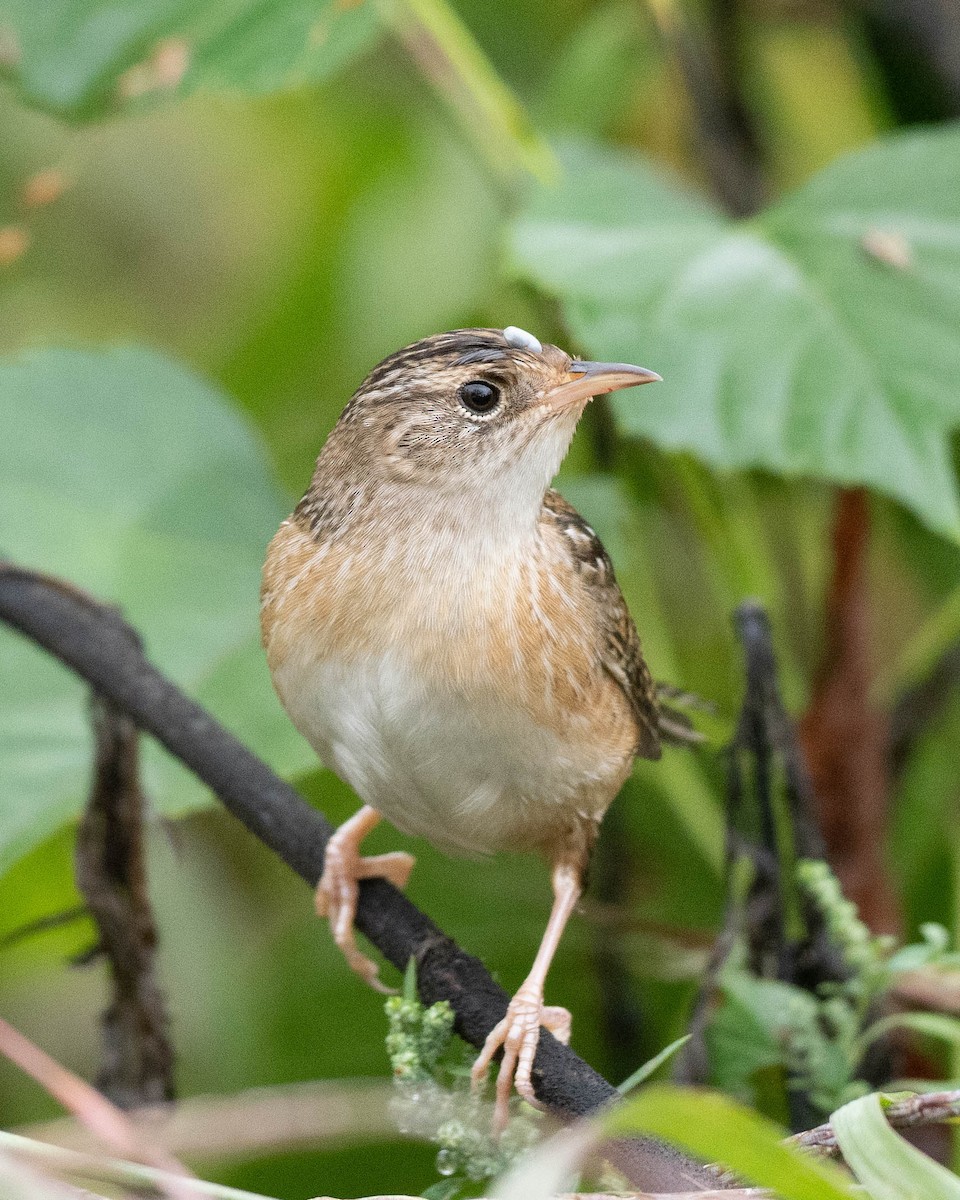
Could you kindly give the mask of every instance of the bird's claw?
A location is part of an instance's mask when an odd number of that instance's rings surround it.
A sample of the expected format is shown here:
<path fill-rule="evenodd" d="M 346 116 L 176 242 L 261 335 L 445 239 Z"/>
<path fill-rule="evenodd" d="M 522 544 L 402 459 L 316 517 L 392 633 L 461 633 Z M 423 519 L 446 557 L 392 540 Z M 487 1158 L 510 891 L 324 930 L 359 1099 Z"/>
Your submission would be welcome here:
<path fill-rule="evenodd" d="M 415 862 L 414 857 L 404 852 L 395 852 L 362 858 L 351 841 L 334 834 L 328 843 L 325 855 L 323 874 L 316 888 L 315 902 L 318 915 L 328 918 L 334 940 L 352 969 L 363 978 L 376 990 L 384 994 L 392 994 L 396 991 L 381 982 L 377 964 L 360 952 L 356 944 L 354 925 L 358 896 L 358 880 L 383 876 L 400 889 L 405 887 Z"/>
<path fill-rule="evenodd" d="M 532 1083 L 532 1070 L 542 1025 L 564 1043 L 569 1041 L 571 1029 L 571 1016 L 567 1009 L 556 1006 L 544 1006 L 542 992 L 532 988 L 522 987 L 511 1000 L 505 1017 L 489 1034 L 471 1070 L 471 1082 L 474 1093 L 482 1089 L 491 1062 L 498 1051 L 504 1050 L 497 1078 L 493 1125 L 494 1134 L 500 1134 L 507 1124 L 510 1095 L 514 1087 L 524 1100 L 537 1107 L 542 1107 L 535 1094 Z"/>

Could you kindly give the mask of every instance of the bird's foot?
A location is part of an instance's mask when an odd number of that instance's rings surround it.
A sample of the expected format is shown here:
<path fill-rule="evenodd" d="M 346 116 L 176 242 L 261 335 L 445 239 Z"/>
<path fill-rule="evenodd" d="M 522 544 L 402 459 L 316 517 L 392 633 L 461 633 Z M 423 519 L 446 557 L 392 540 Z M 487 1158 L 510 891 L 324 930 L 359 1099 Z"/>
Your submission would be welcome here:
<path fill-rule="evenodd" d="M 505 1017 L 489 1034 L 472 1068 L 471 1079 L 474 1092 L 482 1088 L 489 1066 L 497 1052 L 502 1048 L 503 1055 L 497 1078 L 493 1124 L 494 1134 L 500 1134 L 507 1124 L 509 1100 L 513 1086 L 526 1101 L 537 1107 L 542 1107 L 533 1090 L 532 1070 L 542 1025 L 565 1044 L 569 1042 L 572 1020 L 568 1009 L 556 1006 L 545 1006 L 541 989 L 524 985 L 511 1000 Z"/>
<path fill-rule="evenodd" d="M 396 991 L 381 982 L 377 964 L 360 952 L 357 946 L 354 926 L 358 897 L 358 881 L 381 876 L 401 889 L 405 888 L 416 859 L 406 852 L 394 852 L 366 857 L 359 856 L 357 838 L 345 827 L 331 837 L 326 849 L 323 874 L 317 886 L 315 896 L 316 910 L 320 916 L 328 918 L 334 939 L 352 969 L 362 977 L 376 990 L 387 995 Z"/>

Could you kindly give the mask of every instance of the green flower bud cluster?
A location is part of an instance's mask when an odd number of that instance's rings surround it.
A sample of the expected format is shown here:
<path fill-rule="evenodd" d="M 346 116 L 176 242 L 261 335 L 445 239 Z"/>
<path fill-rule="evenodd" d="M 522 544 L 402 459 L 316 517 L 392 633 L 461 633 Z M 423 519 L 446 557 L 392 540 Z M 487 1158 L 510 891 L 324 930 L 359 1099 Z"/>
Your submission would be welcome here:
<path fill-rule="evenodd" d="M 400 1132 L 438 1145 L 437 1168 L 441 1175 L 461 1177 L 464 1182 L 480 1182 L 501 1173 L 536 1142 L 539 1133 L 537 1117 L 516 1097 L 511 1103 L 514 1115 L 498 1141 L 492 1137 L 489 1105 L 469 1092 L 469 1070 L 451 1054 L 454 1016 L 449 1004 L 444 1000 L 426 1008 L 416 996 L 415 980 L 410 970 L 403 995 L 390 997 L 384 1004 L 389 1026 L 386 1043 L 394 1078 L 395 1091 L 390 1110 Z"/>
<path fill-rule="evenodd" d="M 860 918 L 856 905 L 843 895 L 839 882 L 826 862 L 818 860 L 802 860 L 797 863 L 796 872 L 797 880 L 826 919 L 828 931 L 833 942 L 842 952 L 848 965 L 864 983 L 872 983 L 875 975 L 885 971 L 885 965 L 893 948 L 893 939 L 874 936 Z"/>
<path fill-rule="evenodd" d="M 458 1116 L 445 1121 L 437 1130 L 437 1141 L 442 1147 L 438 1155 L 437 1168 L 444 1175 L 460 1174 L 470 1181 L 477 1182 L 499 1175 L 535 1143 L 538 1132 L 536 1124 L 522 1115 L 514 1115 L 499 1141 L 494 1141 L 490 1134 L 490 1117 L 488 1108 L 477 1103 L 465 1107 Z"/>
<path fill-rule="evenodd" d="M 418 1082 L 432 1078 L 441 1059 L 449 1047 L 452 1035 L 454 1015 L 448 1002 L 442 1000 L 426 1009 L 418 1000 L 403 995 L 389 997 L 385 1006 L 389 1029 L 386 1040 L 386 1046 L 395 1080 L 407 1082 Z"/>

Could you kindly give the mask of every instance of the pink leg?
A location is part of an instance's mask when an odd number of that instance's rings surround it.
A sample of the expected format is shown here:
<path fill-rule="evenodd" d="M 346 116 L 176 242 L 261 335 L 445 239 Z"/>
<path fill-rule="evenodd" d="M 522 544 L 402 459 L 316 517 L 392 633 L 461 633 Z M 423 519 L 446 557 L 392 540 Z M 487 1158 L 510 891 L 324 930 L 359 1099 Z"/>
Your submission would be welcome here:
<path fill-rule="evenodd" d="M 472 1069 L 472 1085 L 476 1089 L 482 1086 L 490 1063 L 498 1050 L 503 1049 L 503 1056 L 497 1079 L 493 1129 L 500 1132 L 506 1124 L 512 1085 L 529 1102 L 536 1104 L 531 1078 L 541 1024 L 563 1041 L 569 1041 L 571 1017 L 566 1009 L 544 1006 L 543 1001 L 546 976 L 567 922 L 582 892 L 582 871 L 567 860 L 555 865 L 552 876 L 554 902 L 548 924 L 530 974 L 511 1001 L 505 1018 L 491 1031 Z"/>
<path fill-rule="evenodd" d="M 384 877 L 401 889 L 405 886 L 415 862 L 414 857 L 402 851 L 363 858 L 358 853 L 363 838 L 383 819 L 371 806 L 363 806 L 334 833 L 327 846 L 323 874 L 317 886 L 315 899 L 318 914 L 328 918 L 335 941 L 352 968 L 377 990 L 389 994 L 392 990 L 379 981 L 377 965 L 359 951 L 356 945 L 354 926 L 358 895 L 358 881 L 365 878 Z"/>

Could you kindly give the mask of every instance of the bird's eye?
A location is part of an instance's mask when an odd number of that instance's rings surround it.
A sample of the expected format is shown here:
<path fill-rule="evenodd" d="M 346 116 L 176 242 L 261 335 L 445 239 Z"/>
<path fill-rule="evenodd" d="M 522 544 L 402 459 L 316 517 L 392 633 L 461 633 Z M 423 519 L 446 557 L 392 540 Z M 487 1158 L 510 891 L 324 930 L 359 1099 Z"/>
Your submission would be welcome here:
<path fill-rule="evenodd" d="M 500 392 L 498 388 L 482 380 L 474 380 L 463 384 L 458 393 L 460 401 L 469 411 L 479 414 L 488 414 L 496 408 L 500 401 Z"/>

